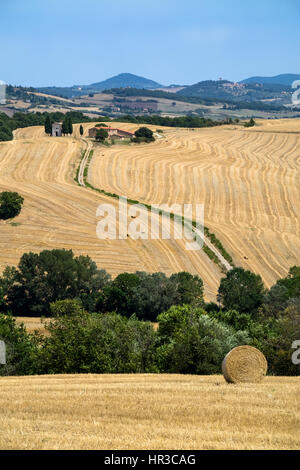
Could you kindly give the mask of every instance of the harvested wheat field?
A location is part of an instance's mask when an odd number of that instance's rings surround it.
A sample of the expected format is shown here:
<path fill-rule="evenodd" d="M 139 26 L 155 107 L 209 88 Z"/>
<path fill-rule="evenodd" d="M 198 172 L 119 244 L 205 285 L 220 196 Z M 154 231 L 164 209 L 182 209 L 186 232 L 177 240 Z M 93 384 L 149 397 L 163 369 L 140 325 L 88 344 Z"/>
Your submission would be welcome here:
<path fill-rule="evenodd" d="M 163 138 L 158 138 L 155 143 L 137 146 L 117 147 L 96 150 L 89 171 L 89 181 L 94 186 L 144 202 L 157 204 L 166 203 L 203 203 L 205 210 L 205 224 L 221 241 L 233 258 L 235 264 L 260 274 L 268 287 L 274 283 L 278 278 L 286 275 L 290 267 L 300 263 L 300 119 L 288 120 L 259 121 L 257 126 L 247 129 L 241 126 L 225 126 L 190 130 L 164 128 Z M 134 130 L 134 126 L 128 124 L 126 128 Z"/>
<path fill-rule="evenodd" d="M 0 415 L 0 449 L 191 449 L 298 449 L 300 444 L 300 418 L 298 402 L 300 379 L 287 377 L 268 377 L 260 384 L 227 385 L 221 376 L 148 375 L 65 375 L 22 377 L 1 377 Z"/>
<path fill-rule="evenodd" d="M 21 214 L 12 221 L 0 221 L 0 273 L 8 265 L 16 265 L 24 252 L 39 252 L 45 249 L 64 248 L 73 250 L 75 254 L 89 255 L 97 264 L 99 268 L 104 268 L 113 276 L 125 271 L 132 272 L 138 270 L 152 272 L 161 271 L 169 274 L 183 270 L 200 274 L 205 284 L 205 297 L 214 300 L 221 275 L 219 268 L 201 251 L 186 251 L 185 240 L 134 240 L 130 238 L 123 240 L 99 240 L 96 235 L 96 227 L 99 220 L 96 216 L 96 210 L 99 204 L 106 203 L 116 205 L 116 200 L 97 193 L 89 189 L 78 186 L 74 179 L 81 156 L 81 152 L 87 144 L 79 138 L 79 125 L 75 127 L 75 137 L 66 137 L 58 138 L 45 136 L 43 127 L 33 127 L 17 130 L 13 141 L 0 144 L 0 172 L 1 176 L 0 191 L 18 191 L 25 199 Z M 84 125 L 86 131 L 94 125 L 90 123 Z"/>

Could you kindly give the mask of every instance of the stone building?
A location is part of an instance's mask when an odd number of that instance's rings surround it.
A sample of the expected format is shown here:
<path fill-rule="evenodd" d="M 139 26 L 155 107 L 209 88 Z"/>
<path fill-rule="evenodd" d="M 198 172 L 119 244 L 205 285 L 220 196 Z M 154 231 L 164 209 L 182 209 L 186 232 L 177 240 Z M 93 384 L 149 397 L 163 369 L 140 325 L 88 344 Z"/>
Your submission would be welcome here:
<path fill-rule="evenodd" d="M 97 127 L 90 128 L 88 132 L 89 133 L 89 137 L 96 137 L 96 134 L 98 130 L 103 129 L 108 133 L 108 137 L 112 139 L 122 139 L 134 137 L 134 134 L 128 131 L 122 130 L 117 128 L 97 126 Z"/>
<path fill-rule="evenodd" d="M 62 136 L 62 123 L 60 122 L 56 122 L 52 124 L 52 136 L 57 136 L 55 137 Z"/>

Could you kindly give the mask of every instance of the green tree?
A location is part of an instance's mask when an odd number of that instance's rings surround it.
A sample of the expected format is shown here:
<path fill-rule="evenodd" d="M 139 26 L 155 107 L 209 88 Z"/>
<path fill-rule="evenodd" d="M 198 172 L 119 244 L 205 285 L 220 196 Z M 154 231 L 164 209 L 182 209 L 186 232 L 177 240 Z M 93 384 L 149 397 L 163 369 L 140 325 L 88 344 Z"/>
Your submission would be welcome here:
<path fill-rule="evenodd" d="M 242 331 L 236 332 L 232 327 L 227 326 L 208 316 L 203 310 L 194 308 L 190 306 L 173 306 L 167 312 L 160 314 L 158 318 L 159 324 L 158 334 L 159 340 L 159 346 L 157 350 L 157 357 L 159 369 L 168 372 L 175 373 L 198 374 L 209 374 L 221 372 L 221 364 L 224 357 L 232 348 L 249 342 L 249 338 L 246 332 Z"/>
<path fill-rule="evenodd" d="M 153 140 L 153 133 L 149 128 L 145 127 L 140 127 L 139 129 L 135 131 L 135 136 L 138 138 L 144 138 L 148 140 Z"/>
<path fill-rule="evenodd" d="M 71 135 L 73 134 L 73 128 L 72 119 L 70 115 L 68 115 L 67 118 L 67 133 Z"/>
<path fill-rule="evenodd" d="M 104 142 L 107 137 L 108 139 L 108 133 L 107 131 L 103 129 L 99 129 L 96 133 L 95 140 L 96 138 L 96 141 L 100 142 Z"/>
<path fill-rule="evenodd" d="M 136 272 L 135 274 L 127 273 L 123 273 L 119 275 L 110 283 L 104 288 L 104 295 L 105 299 L 103 303 L 99 305 L 99 311 L 114 311 L 128 317 L 134 314 L 141 320 L 156 321 L 158 314 L 170 308 L 170 306 L 179 303 L 192 299 L 197 302 L 197 296 L 201 295 L 201 285 L 197 291 L 191 280 L 192 287 L 188 284 L 184 284 L 184 280 L 174 277 L 173 281 L 164 274 L 159 272 L 151 274 L 144 272 Z M 189 290 L 185 294 L 185 289 Z"/>
<path fill-rule="evenodd" d="M 5 270 L 0 282 L 0 286 L 3 286 L 6 295 L 7 303 L 7 309 L 11 310 L 14 315 L 41 316 L 41 315 L 50 316 L 50 304 L 58 300 L 79 298 L 93 310 L 98 300 L 98 297 L 108 281 L 111 277 L 103 270 L 98 270 L 96 264 L 87 256 L 74 257 L 72 250 L 57 250 L 45 250 L 38 254 L 32 253 L 25 253 L 21 258 L 17 268 L 13 272 Z"/>
<path fill-rule="evenodd" d="M 16 192 L 3 192 L 1 193 L 0 194 L 0 219 L 4 219 L 5 220 L 13 218 L 20 214 L 21 210 L 24 200 L 25 199 Z"/>
<path fill-rule="evenodd" d="M 110 312 L 114 311 L 118 313 L 122 314 L 126 316 L 131 316 L 135 311 L 135 306 L 133 298 L 134 290 L 140 283 L 139 277 L 135 274 L 129 273 L 122 273 L 117 276 L 104 290 L 105 300 L 105 310 Z"/>
<path fill-rule="evenodd" d="M 0 314 L 0 340 L 4 341 L 6 348 L 6 365 L 0 365 L 0 375 L 24 375 L 33 374 L 37 372 L 36 368 L 38 352 L 38 336 L 28 334 L 23 324 L 18 325 L 13 317 L 9 315 Z"/>
<path fill-rule="evenodd" d="M 220 284 L 218 292 L 218 299 L 226 310 L 236 310 L 242 313 L 255 313 L 262 304 L 265 293 L 265 289 L 260 275 L 256 275 L 250 271 L 239 268 L 234 268 L 227 272 L 226 277 L 222 278 Z"/>
<path fill-rule="evenodd" d="M 61 300 L 54 302 L 53 301 L 50 305 L 50 309 L 52 316 L 57 317 L 63 316 L 66 315 L 70 316 L 79 315 L 85 312 L 82 303 L 79 299 L 67 299 L 65 300 Z"/>
<path fill-rule="evenodd" d="M 276 375 L 299 376 L 300 372 L 300 365 L 292 363 L 292 356 L 295 351 L 293 347 L 294 341 L 299 341 L 300 335 L 300 299 L 296 299 L 298 300 L 292 303 L 279 315 L 277 319 L 273 320 L 271 327 L 265 328 L 265 337 L 259 338 L 256 345 L 254 340 L 254 345 L 260 349 L 265 355 L 268 361 L 268 368 L 269 372 Z"/>
<path fill-rule="evenodd" d="M 45 133 L 49 135 L 53 134 L 52 133 L 52 123 L 49 115 L 46 116 L 45 124 L 44 129 L 45 127 Z"/>
<path fill-rule="evenodd" d="M 254 119 L 252 117 L 249 121 L 244 124 L 244 127 L 252 127 L 256 125 L 254 124 L 256 124 Z"/>
<path fill-rule="evenodd" d="M 197 275 L 193 275 L 187 272 L 181 272 L 173 274 L 170 278 L 171 282 L 175 283 L 176 287 L 177 295 L 176 304 L 182 305 L 185 304 L 192 304 L 196 306 L 203 306 L 204 302 L 203 291 L 204 293 L 203 283 L 202 279 Z"/>
<path fill-rule="evenodd" d="M 286 295 L 288 299 L 295 297 L 299 297 L 300 295 L 300 267 L 298 266 L 295 266 L 291 267 L 287 276 L 287 277 L 278 280 L 276 284 L 286 289 Z"/>
<path fill-rule="evenodd" d="M 62 134 L 64 135 L 68 134 L 68 125 L 67 118 L 65 117 L 62 124 Z"/>
<path fill-rule="evenodd" d="M 6 123 L 0 121 L 0 141 L 6 141 L 13 140 L 13 135 L 12 131 Z"/>
<path fill-rule="evenodd" d="M 157 316 L 162 312 L 168 309 L 176 303 L 178 297 L 177 295 L 176 284 L 169 279 L 165 274 L 160 272 L 149 274 L 145 272 L 136 272 L 136 274 L 139 278 L 140 282 L 133 292 L 133 303 L 137 317 L 144 320 L 148 320 L 153 322 L 157 320 Z"/>
<path fill-rule="evenodd" d="M 80 125 L 79 131 L 81 136 L 84 134 L 84 130 L 82 125 Z"/>
<path fill-rule="evenodd" d="M 272 286 L 266 294 L 264 298 L 262 307 L 261 312 L 265 317 L 272 316 L 276 317 L 287 307 L 289 298 L 288 289 L 283 285 L 277 283 Z"/>
<path fill-rule="evenodd" d="M 62 301 L 57 309 L 56 304 L 51 305 L 52 311 L 63 311 L 63 315 L 54 317 L 46 326 L 49 335 L 45 338 L 41 348 L 38 364 L 40 373 L 133 373 L 156 372 L 155 359 L 155 348 L 156 334 L 151 324 L 139 321 L 133 317 L 129 319 L 113 313 L 105 314 L 89 314 L 83 311 L 78 311 L 70 302 Z"/>

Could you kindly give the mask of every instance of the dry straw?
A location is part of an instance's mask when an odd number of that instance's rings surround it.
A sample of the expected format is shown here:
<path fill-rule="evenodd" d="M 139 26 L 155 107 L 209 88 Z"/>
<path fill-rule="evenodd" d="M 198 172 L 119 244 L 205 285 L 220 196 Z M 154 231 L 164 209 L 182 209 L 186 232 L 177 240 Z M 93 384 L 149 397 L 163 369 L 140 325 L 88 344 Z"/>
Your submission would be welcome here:
<path fill-rule="evenodd" d="M 245 382 L 254 383 L 260 382 L 266 374 L 267 370 L 267 361 L 264 355 L 256 348 L 249 346 L 238 346 L 240 347 L 233 348 L 225 357 L 222 364 L 222 370 L 224 377 L 228 383 L 241 383 Z"/>

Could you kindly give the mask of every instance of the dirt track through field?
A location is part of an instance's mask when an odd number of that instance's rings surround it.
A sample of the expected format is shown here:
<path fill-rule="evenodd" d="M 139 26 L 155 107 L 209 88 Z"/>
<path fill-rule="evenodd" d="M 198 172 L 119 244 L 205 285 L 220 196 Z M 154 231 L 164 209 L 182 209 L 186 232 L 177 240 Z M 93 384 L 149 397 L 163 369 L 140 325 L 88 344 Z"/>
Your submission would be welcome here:
<path fill-rule="evenodd" d="M 238 126 L 226 126 L 204 129 L 165 129 L 163 138 L 150 145 L 130 146 L 118 146 L 96 150 L 89 170 L 89 181 L 94 186 L 144 202 L 157 204 L 192 203 L 203 203 L 205 207 L 205 224 L 221 241 L 234 260 L 236 264 L 260 274 L 267 286 L 271 285 L 281 276 L 285 276 L 290 266 L 300 263 L 300 120 L 277 120 L 275 121 L 259 121 L 259 125 L 249 129 Z M 133 130 L 135 126 L 131 124 L 122 124 L 123 128 Z"/>

